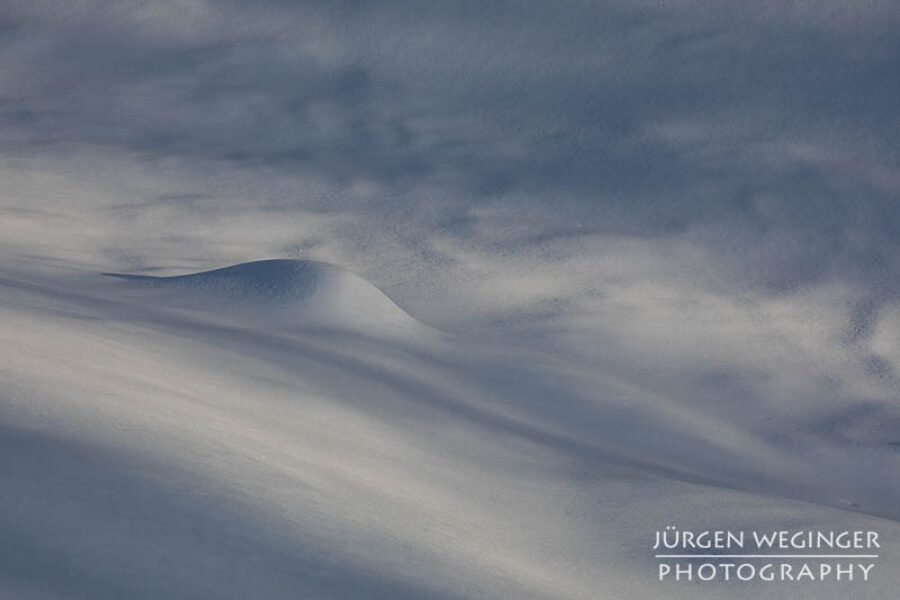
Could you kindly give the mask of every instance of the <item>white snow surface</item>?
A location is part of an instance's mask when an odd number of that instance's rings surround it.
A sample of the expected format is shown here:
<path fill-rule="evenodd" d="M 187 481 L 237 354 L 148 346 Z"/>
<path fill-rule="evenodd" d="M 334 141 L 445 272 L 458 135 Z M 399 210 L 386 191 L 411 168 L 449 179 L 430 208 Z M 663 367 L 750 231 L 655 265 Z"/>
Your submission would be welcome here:
<path fill-rule="evenodd" d="M 419 325 L 369 282 L 330 264 L 296 260 L 268 260 L 171 277 L 103 276 L 98 273 L 9 269 L 0 277 L 0 466 L 4 488 L 0 498 L 0 598 L 598 598 L 847 597 L 848 584 L 659 584 L 652 547 L 654 532 L 672 524 L 687 529 L 874 529 L 885 547 L 872 583 L 853 586 L 854 597 L 886 598 L 899 583 L 898 482 L 884 477 L 897 455 L 893 437 L 870 445 L 845 440 L 880 419 L 869 412 L 826 425 L 793 445 L 668 397 L 596 365 L 530 346 L 490 344 Z"/>
<path fill-rule="evenodd" d="M 250 262 L 193 274 L 164 277 L 122 274 L 107 274 L 138 284 L 133 292 L 155 302 L 207 312 L 239 316 L 242 320 L 286 326 L 299 325 L 327 327 L 363 331 L 397 332 L 416 329 L 416 322 L 370 282 L 342 268 L 318 261 L 290 259 L 272 259 Z"/>

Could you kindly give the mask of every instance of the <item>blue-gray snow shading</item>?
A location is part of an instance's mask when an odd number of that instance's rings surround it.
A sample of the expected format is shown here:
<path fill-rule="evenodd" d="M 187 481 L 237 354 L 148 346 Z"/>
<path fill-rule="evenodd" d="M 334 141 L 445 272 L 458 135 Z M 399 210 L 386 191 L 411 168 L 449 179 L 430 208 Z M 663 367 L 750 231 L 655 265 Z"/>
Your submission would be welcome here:
<path fill-rule="evenodd" d="M 612 373 L 603 365 L 531 347 L 494 346 L 460 336 L 395 335 L 381 323 L 403 317 L 371 284 L 333 266 L 301 261 L 262 261 L 184 276 L 111 279 L 0 271 L 0 472 L 4 476 L 0 496 L 0 596 L 14 598 L 100 600 L 126 597 L 183 600 L 509 599 L 580 600 L 659 597 L 650 545 L 653 531 L 674 521 L 686 527 L 876 529 L 888 548 L 900 543 L 900 478 L 882 476 L 894 472 L 897 455 L 888 430 L 870 445 L 872 425 L 897 426 L 878 414 L 855 416 L 784 435 L 785 428 L 805 422 L 771 423 L 764 412 L 720 414 Z M 798 597 L 798 587 L 790 585 L 678 586 L 665 590 L 669 598 Z M 896 556 L 885 556 L 877 582 L 861 588 L 877 599 L 900 582 Z M 846 588 L 825 585 L 812 588 L 809 597 L 846 597 Z M 356 309 L 379 307 L 361 320 Z"/>
<path fill-rule="evenodd" d="M 900 85 L 900 2 L 797 1 L 519 0 L 428 2 L 404 0 L 1 0 L 0 20 L 0 596 L 18 598 L 618 598 L 659 596 L 647 550 L 650 532 L 666 525 L 880 528 L 895 549 L 900 515 Z M 900 554 L 891 551 L 875 585 L 853 587 L 856 596 L 891 597 L 900 580 Z M 310 258 L 345 267 L 362 278 L 319 263 L 258 263 L 205 271 L 259 257 Z M 727 592 L 795 598 L 807 589 L 747 586 Z M 152 273 L 153 267 L 191 276 L 100 278 L 99 272 Z M 368 282 L 420 320 L 456 335 L 430 335 Z M 722 598 L 722 589 L 690 586 L 671 593 Z M 847 598 L 847 588 L 814 588 L 809 596 Z"/>

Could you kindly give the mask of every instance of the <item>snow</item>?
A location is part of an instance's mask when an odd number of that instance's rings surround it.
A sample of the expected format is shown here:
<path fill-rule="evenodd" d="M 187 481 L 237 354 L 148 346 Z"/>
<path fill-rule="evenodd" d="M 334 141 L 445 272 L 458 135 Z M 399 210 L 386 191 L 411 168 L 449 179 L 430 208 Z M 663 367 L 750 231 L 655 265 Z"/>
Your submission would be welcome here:
<path fill-rule="evenodd" d="M 0 364 L 3 370 L 0 411 L 0 529 L 3 533 L 1 592 L 14 598 L 556 598 L 647 597 L 777 597 L 842 597 L 842 584 L 668 585 L 656 583 L 652 544 L 654 531 L 666 527 L 875 529 L 888 550 L 900 541 L 895 486 L 857 468 L 854 478 L 839 460 L 840 445 L 825 446 L 821 461 L 799 455 L 730 424 L 583 364 L 534 348 L 488 344 L 424 327 L 396 327 L 415 322 L 369 282 L 338 267 L 311 261 L 271 260 L 170 277 L 29 275 L 13 270 L 0 279 Z M 900 581 L 895 557 L 886 551 L 874 584 L 854 587 L 860 597 L 880 597 Z M 838 424 L 841 435 L 856 437 L 859 426 Z M 867 451 L 870 460 L 887 460 L 880 449 Z"/>
<path fill-rule="evenodd" d="M 165 277 L 125 274 L 108 274 L 139 286 L 144 299 L 203 312 L 237 315 L 244 320 L 273 323 L 281 327 L 296 325 L 318 326 L 362 331 L 377 330 L 384 332 L 412 331 L 420 328 L 411 317 L 368 281 L 342 268 L 319 261 L 280 259 L 271 259 L 250 262 L 198 273 Z"/>
<path fill-rule="evenodd" d="M 0 599 L 414 599 L 897 598 L 900 581 L 900 88 L 896 83 L 900 2 L 673 2 L 645 1 L 385 2 L 2 0 L 0 4 Z M 685 530 L 874 530 L 882 542 L 871 580 L 864 583 L 657 582 L 654 534 L 670 526 Z"/>

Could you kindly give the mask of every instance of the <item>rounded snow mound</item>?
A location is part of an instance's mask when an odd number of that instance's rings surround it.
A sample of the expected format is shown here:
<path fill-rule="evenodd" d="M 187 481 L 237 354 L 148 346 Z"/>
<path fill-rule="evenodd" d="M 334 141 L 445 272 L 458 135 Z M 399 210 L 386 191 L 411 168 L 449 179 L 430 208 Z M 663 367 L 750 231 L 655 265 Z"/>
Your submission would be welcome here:
<path fill-rule="evenodd" d="M 141 284 L 141 291 L 150 301 L 186 308 L 284 324 L 311 325 L 355 329 L 385 328 L 406 329 L 416 325 L 416 321 L 369 281 L 342 268 L 327 263 L 308 260 L 272 259 L 244 263 L 203 272 L 167 277 L 120 274 L 110 275 Z"/>

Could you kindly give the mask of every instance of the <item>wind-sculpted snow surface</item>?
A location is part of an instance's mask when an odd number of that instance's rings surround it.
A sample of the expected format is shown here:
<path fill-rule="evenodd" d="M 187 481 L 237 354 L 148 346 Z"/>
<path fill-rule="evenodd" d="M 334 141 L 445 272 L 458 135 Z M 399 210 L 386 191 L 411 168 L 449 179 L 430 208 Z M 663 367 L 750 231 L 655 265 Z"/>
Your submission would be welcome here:
<path fill-rule="evenodd" d="M 409 331 L 416 329 L 418 324 L 384 294 L 368 281 L 339 267 L 318 261 L 277 259 L 250 262 L 203 272 L 177 276 L 163 277 L 122 274 L 108 274 L 134 283 L 145 298 L 155 302 L 204 311 L 235 315 L 245 320 L 268 322 L 286 326 L 305 324 L 347 329 Z"/>
<path fill-rule="evenodd" d="M 854 597 L 883 598 L 898 582 L 897 484 L 877 476 L 886 468 L 858 469 L 859 460 L 892 461 L 882 448 L 851 448 L 827 436 L 817 446 L 784 444 L 606 373 L 601 366 L 532 349 L 492 346 L 438 332 L 416 323 L 367 281 L 322 262 L 261 261 L 174 278 L 29 275 L 11 271 L 0 278 L 0 470 L 4 477 L 0 497 L 0 598 L 235 598 L 526 598 L 723 597 L 846 597 L 847 583 L 659 585 L 652 548 L 654 532 L 674 523 L 682 528 L 876 529 L 886 550 L 871 584 L 853 586 Z"/>

